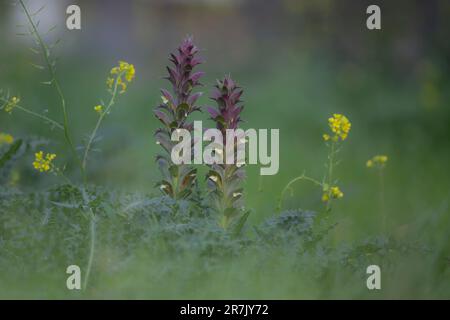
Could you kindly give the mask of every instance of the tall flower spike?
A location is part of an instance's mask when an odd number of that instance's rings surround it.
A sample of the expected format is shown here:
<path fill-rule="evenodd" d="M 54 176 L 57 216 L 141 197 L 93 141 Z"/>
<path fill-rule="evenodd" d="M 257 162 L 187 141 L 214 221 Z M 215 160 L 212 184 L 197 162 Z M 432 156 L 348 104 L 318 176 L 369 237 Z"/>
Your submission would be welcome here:
<path fill-rule="evenodd" d="M 245 177 L 245 172 L 241 164 L 212 164 L 207 177 L 208 186 L 212 189 L 212 195 L 215 206 L 221 215 L 221 226 L 226 229 L 237 220 L 243 218 L 245 220 L 249 213 L 244 213 L 242 200 L 243 190 L 239 185 Z M 243 109 L 240 98 L 243 92 L 228 75 L 222 80 L 217 82 L 211 97 L 217 104 L 217 108 L 211 107 L 207 108 L 209 114 L 216 124 L 217 129 L 221 131 L 224 139 L 223 144 L 225 147 L 226 141 L 226 129 L 238 129 L 238 125 L 241 120 L 240 115 Z M 239 140 L 235 145 L 235 155 L 238 143 L 243 143 Z M 226 148 L 224 147 L 224 155 L 223 159 L 226 159 Z"/>
<path fill-rule="evenodd" d="M 175 144 L 171 140 L 171 135 L 174 130 L 181 129 L 186 129 L 191 132 L 193 131 L 193 124 L 187 120 L 190 114 L 201 109 L 196 103 L 202 92 L 192 93 L 194 88 L 201 85 L 199 80 L 205 73 L 200 71 L 194 72 L 193 69 L 203 61 L 197 55 L 199 50 L 194 44 L 190 36 L 184 40 L 175 53 L 170 54 L 169 60 L 174 64 L 167 67 L 168 75 L 166 78 L 172 84 L 172 92 L 161 88 L 162 97 L 161 95 L 162 103 L 154 109 L 154 113 L 164 126 L 155 132 L 156 143 L 162 146 L 166 153 L 158 155 L 156 160 L 163 175 L 163 180 L 158 185 L 162 192 L 176 199 L 180 199 L 188 197 L 192 191 L 192 186 L 196 180 L 196 170 L 186 164 L 176 165 L 171 161 L 171 151 Z"/>

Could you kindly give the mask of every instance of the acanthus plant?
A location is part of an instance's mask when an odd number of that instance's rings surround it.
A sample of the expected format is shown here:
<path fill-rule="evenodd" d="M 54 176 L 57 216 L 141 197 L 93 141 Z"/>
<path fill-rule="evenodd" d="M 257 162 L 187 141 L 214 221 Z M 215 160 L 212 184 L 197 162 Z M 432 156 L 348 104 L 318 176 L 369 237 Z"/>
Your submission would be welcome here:
<path fill-rule="evenodd" d="M 245 136 L 241 136 L 237 135 L 234 145 L 233 156 L 233 164 L 227 164 L 227 148 L 220 148 L 215 152 L 223 152 L 222 157 L 222 164 L 212 164 L 208 173 L 207 180 L 208 185 L 211 189 L 211 193 L 214 205 L 221 216 L 220 224 L 225 229 L 236 222 L 236 231 L 239 232 L 248 216 L 248 212 L 244 212 L 242 200 L 243 190 L 240 185 L 245 176 L 245 172 L 243 166 L 236 157 L 238 145 L 245 142 Z M 240 99 L 243 91 L 228 75 L 222 80 L 218 80 L 211 97 L 217 104 L 217 108 L 211 107 L 207 108 L 212 120 L 216 123 L 216 128 L 220 130 L 223 138 L 222 144 L 224 147 L 227 143 L 226 133 L 228 129 L 236 130 L 241 120 L 240 115 L 243 109 L 242 101 Z"/>
<path fill-rule="evenodd" d="M 193 72 L 194 67 L 202 63 L 202 59 L 197 56 L 199 50 L 194 44 L 192 38 L 188 36 L 178 48 L 176 53 L 172 53 L 169 60 L 173 63 L 174 67 L 167 67 L 168 77 L 166 77 L 172 85 L 172 93 L 164 89 L 161 89 L 162 97 L 162 103 L 154 109 L 154 115 L 163 123 L 164 127 L 156 130 L 155 134 L 156 142 L 164 148 L 166 154 L 159 154 L 156 159 L 164 179 L 157 184 L 163 193 L 175 199 L 184 199 L 190 196 L 192 192 L 192 187 L 196 183 L 197 173 L 196 169 L 186 164 L 176 165 L 172 162 L 171 155 L 172 149 L 176 143 L 170 140 L 172 133 L 176 130 L 185 129 L 192 133 L 193 129 L 193 123 L 188 121 L 189 114 L 200 110 L 200 106 L 195 105 L 202 92 L 192 93 L 194 88 L 201 85 L 199 81 L 204 74 L 202 71 Z"/>

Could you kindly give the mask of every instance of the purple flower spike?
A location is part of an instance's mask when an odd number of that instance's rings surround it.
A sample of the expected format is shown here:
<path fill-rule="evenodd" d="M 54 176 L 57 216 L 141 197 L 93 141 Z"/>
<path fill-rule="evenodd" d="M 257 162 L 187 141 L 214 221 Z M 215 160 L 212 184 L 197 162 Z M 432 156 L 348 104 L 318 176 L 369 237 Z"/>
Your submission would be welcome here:
<path fill-rule="evenodd" d="M 221 219 L 220 223 L 223 228 L 227 229 L 231 226 L 238 228 L 244 224 L 247 218 L 249 213 L 244 210 L 242 200 L 243 190 L 240 186 L 240 182 L 245 178 L 245 171 L 241 164 L 216 164 L 210 166 L 210 170 L 207 177 L 208 185 L 212 190 L 211 196 L 217 210 L 221 215 Z M 243 109 L 240 98 L 243 91 L 228 75 L 222 80 L 217 82 L 211 97 L 217 104 L 217 108 L 207 106 L 207 110 L 212 119 L 216 122 L 216 126 L 222 133 L 224 146 L 226 142 L 226 129 L 237 129 L 238 125 L 241 120 L 240 115 Z"/>
<path fill-rule="evenodd" d="M 204 72 L 192 72 L 193 68 L 203 61 L 199 58 L 195 57 L 199 50 L 194 44 L 191 37 L 187 37 L 181 44 L 176 53 L 171 54 L 170 61 L 174 64 L 174 68 L 167 67 L 169 74 L 167 78 L 171 83 L 173 87 L 173 90 L 177 98 L 177 104 L 186 103 L 193 88 L 200 85 L 199 79 L 204 75 Z"/>
<path fill-rule="evenodd" d="M 159 128 L 155 134 L 156 142 L 164 149 L 165 154 L 157 156 L 157 163 L 163 175 L 163 180 L 157 184 L 163 193 L 175 199 L 181 199 L 189 197 L 192 192 L 192 187 L 196 180 L 196 169 L 184 164 L 176 165 L 172 162 L 170 155 L 174 144 L 170 139 L 172 132 L 178 129 L 185 129 L 191 132 L 193 131 L 193 124 L 186 120 L 192 112 L 200 110 L 200 106 L 195 105 L 202 92 L 192 93 L 194 88 L 201 85 L 199 81 L 205 73 L 200 71 L 193 72 L 194 67 L 200 64 L 202 60 L 196 56 L 199 50 L 193 43 L 192 38 L 187 37 L 178 48 L 175 53 L 170 54 L 169 60 L 173 63 L 173 66 L 167 68 L 168 74 L 167 78 L 172 85 L 172 93 L 165 89 L 161 89 L 163 103 L 156 107 L 154 111 L 154 115 L 165 127 Z"/>
<path fill-rule="evenodd" d="M 238 125 L 241 120 L 240 115 L 243 109 L 240 98 L 243 92 L 243 90 L 239 87 L 236 84 L 228 75 L 222 81 L 218 81 L 212 94 L 211 98 L 217 102 L 218 106 L 218 112 L 221 117 L 221 121 L 216 121 L 218 130 L 219 129 L 224 133 L 226 129 L 236 129 Z M 208 109 L 209 112 L 214 120 L 218 116 L 213 116 L 212 112 Z"/>

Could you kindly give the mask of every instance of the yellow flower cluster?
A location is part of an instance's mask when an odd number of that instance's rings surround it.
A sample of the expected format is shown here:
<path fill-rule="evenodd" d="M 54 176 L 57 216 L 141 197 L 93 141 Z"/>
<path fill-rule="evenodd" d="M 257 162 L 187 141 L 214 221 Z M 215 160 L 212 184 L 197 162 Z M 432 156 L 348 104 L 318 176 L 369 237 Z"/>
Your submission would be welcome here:
<path fill-rule="evenodd" d="M 116 80 L 118 86 L 121 87 L 120 93 L 124 93 L 127 88 L 127 84 L 133 80 L 135 76 L 135 68 L 133 64 L 130 64 L 124 61 L 119 61 L 119 65 L 111 69 L 110 74 L 111 76 L 107 78 L 107 85 L 109 89 L 112 89 Z"/>
<path fill-rule="evenodd" d="M 17 105 L 20 102 L 20 98 L 14 96 L 7 102 L 5 107 L 4 109 L 7 113 L 11 114 L 13 110 Z"/>
<path fill-rule="evenodd" d="M 12 144 L 14 141 L 14 139 L 12 135 L 3 133 L 0 133 L 0 146 L 4 144 Z"/>
<path fill-rule="evenodd" d="M 98 113 L 99 114 L 101 114 L 103 111 L 103 106 L 101 105 L 97 105 L 94 107 L 94 111 Z"/>
<path fill-rule="evenodd" d="M 337 142 L 340 138 L 342 141 L 346 139 L 351 128 L 351 124 L 347 117 L 341 114 L 334 114 L 333 117 L 328 118 L 328 121 L 330 128 L 334 135 L 332 136 L 331 136 L 327 134 L 323 134 L 323 138 L 326 142 L 327 141 L 331 139 L 335 142 Z"/>
<path fill-rule="evenodd" d="M 322 200 L 323 202 L 327 202 L 331 199 L 329 198 L 335 199 L 339 199 L 343 197 L 344 195 L 342 191 L 340 190 L 338 186 L 333 186 L 330 188 L 326 187 L 324 188 L 324 192 L 322 196 Z"/>
<path fill-rule="evenodd" d="M 381 168 L 384 167 L 388 160 L 388 157 L 385 155 L 377 155 L 367 161 L 366 164 L 366 165 L 368 168 L 377 167 Z"/>
<path fill-rule="evenodd" d="M 51 153 L 46 154 L 45 155 L 43 151 L 38 151 L 40 152 L 35 153 L 35 160 L 33 163 L 34 168 L 39 171 L 42 172 L 46 172 L 52 169 L 52 161 L 56 158 L 56 154 L 49 154 Z"/>

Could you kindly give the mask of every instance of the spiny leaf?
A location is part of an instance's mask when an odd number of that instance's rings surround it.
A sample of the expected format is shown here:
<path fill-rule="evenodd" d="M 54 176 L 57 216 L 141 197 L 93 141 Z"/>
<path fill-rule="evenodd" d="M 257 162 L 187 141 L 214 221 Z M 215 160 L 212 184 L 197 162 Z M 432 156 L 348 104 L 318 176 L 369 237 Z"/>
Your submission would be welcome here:
<path fill-rule="evenodd" d="M 246 211 L 248 212 L 243 213 L 237 222 L 233 229 L 233 234 L 234 236 L 238 236 L 241 232 L 249 216 L 250 212 L 251 211 Z"/>

